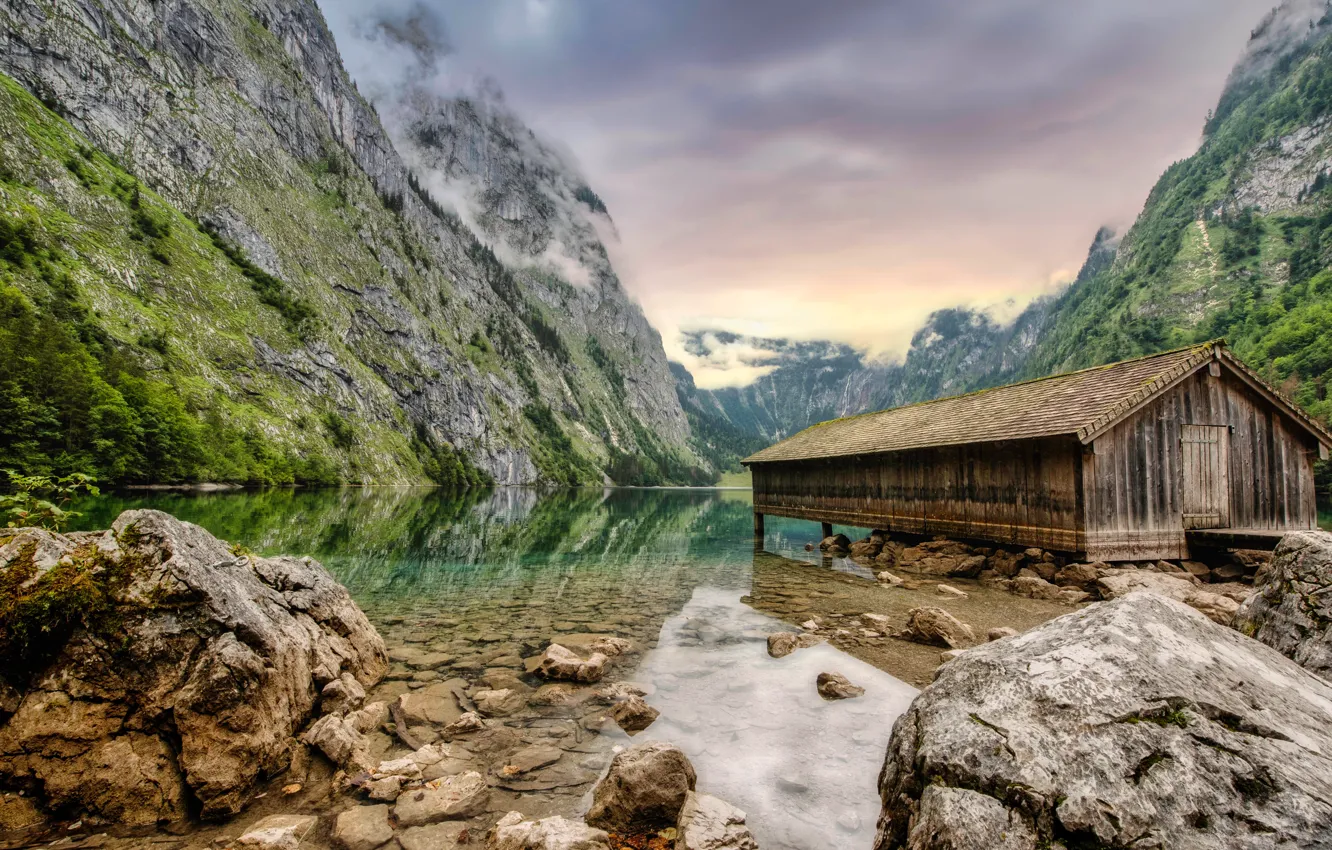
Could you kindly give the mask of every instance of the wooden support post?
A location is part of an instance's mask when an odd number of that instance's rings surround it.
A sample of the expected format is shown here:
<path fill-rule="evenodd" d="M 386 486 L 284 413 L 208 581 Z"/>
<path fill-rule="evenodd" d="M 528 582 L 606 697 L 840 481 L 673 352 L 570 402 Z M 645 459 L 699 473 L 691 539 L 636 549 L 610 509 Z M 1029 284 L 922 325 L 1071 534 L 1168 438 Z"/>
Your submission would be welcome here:
<path fill-rule="evenodd" d="M 754 536 L 756 540 L 760 540 L 764 538 L 765 529 L 764 526 L 764 514 L 756 511 L 753 516 L 754 522 Z"/>
<path fill-rule="evenodd" d="M 822 522 L 822 539 L 825 539 L 833 535 L 833 525 L 828 522 Z"/>

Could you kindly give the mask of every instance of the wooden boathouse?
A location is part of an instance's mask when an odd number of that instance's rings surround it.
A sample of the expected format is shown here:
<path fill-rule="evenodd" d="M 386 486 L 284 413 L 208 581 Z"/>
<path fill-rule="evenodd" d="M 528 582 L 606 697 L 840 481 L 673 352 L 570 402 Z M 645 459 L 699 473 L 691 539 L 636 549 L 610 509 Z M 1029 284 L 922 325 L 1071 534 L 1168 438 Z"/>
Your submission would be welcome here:
<path fill-rule="evenodd" d="M 1332 435 L 1264 382 L 1218 341 L 1096 368 L 817 424 L 745 459 L 752 472 L 756 534 L 761 534 L 765 514 L 863 527 L 1059 551 L 1099 561 L 1188 558 L 1191 546 L 1272 546 L 1284 531 L 1316 527 L 1314 462 L 1328 457 Z"/>

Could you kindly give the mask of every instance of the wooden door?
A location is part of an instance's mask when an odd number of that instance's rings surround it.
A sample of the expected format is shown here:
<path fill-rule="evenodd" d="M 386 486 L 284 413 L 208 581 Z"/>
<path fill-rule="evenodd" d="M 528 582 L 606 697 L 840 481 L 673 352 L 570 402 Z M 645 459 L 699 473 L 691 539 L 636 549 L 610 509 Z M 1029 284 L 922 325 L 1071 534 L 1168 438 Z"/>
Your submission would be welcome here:
<path fill-rule="evenodd" d="M 1229 430 L 1228 426 L 1212 426 L 1184 424 L 1181 428 L 1183 486 L 1182 491 L 1184 528 L 1213 528 L 1228 527 L 1230 523 L 1228 466 Z"/>

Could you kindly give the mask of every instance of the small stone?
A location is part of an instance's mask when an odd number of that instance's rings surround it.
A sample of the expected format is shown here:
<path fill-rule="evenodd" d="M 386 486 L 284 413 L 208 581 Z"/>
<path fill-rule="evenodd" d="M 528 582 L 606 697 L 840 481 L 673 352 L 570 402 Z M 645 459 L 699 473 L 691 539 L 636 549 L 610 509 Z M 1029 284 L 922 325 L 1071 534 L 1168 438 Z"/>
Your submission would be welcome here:
<path fill-rule="evenodd" d="M 873 626 L 885 631 L 891 624 L 891 619 L 886 615 L 874 613 L 866 613 L 861 615 L 861 619 Z"/>
<path fill-rule="evenodd" d="M 953 660 L 963 654 L 967 650 L 957 649 L 950 649 L 952 650 L 947 650 L 941 653 L 941 662 L 946 663 Z"/>
<path fill-rule="evenodd" d="M 993 641 L 998 640 L 1018 634 L 1017 630 L 1011 627 L 992 627 L 987 633 L 987 641 Z"/>
<path fill-rule="evenodd" d="M 559 816 L 550 817 L 535 821 L 527 821 L 515 812 L 511 812 L 498 823 L 494 831 L 490 846 L 495 850 L 610 850 L 609 837 L 606 832 Z"/>
<path fill-rule="evenodd" d="M 967 598 L 968 594 L 961 590 L 945 584 L 940 584 L 936 587 L 938 593 L 958 598 Z"/>
<path fill-rule="evenodd" d="M 510 777 L 527 773 L 558 762 L 563 755 L 563 750 L 556 747 L 545 745 L 535 745 L 519 750 L 507 759 L 507 763 L 499 771 L 501 776 Z"/>
<path fill-rule="evenodd" d="M 878 582 L 896 587 L 904 585 L 904 580 L 888 571 L 880 571 L 876 577 Z"/>
<path fill-rule="evenodd" d="M 859 697 L 865 693 L 864 689 L 854 685 L 843 675 L 833 672 L 823 672 L 818 675 L 816 685 L 820 696 L 827 700 L 838 700 Z"/>
<path fill-rule="evenodd" d="M 610 715 L 620 727 L 624 731 L 632 736 L 648 728 L 659 716 L 660 712 L 648 704 L 640 697 L 635 695 L 616 704 L 610 709 Z"/>
<path fill-rule="evenodd" d="M 491 717 L 498 717 L 511 715 L 526 707 L 528 701 L 524 694 L 508 688 L 494 690 L 482 690 L 475 693 L 473 697 L 478 713 Z"/>
<path fill-rule="evenodd" d="M 464 834 L 469 831 L 469 823 L 454 821 L 407 828 L 398 835 L 398 842 L 404 850 L 448 850 L 464 843 Z"/>
<path fill-rule="evenodd" d="M 822 643 L 822 639 L 807 633 L 799 634 L 788 632 L 778 632 L 768 636 L 767 640 L 768 654 L 774 658 L 782 658 L 798 649 L 810 647 Z"/>
<path fill-rule="evenodd" d="M 389 821 L 389 805 L 356 806 L 337 815 L 332 834 L 333 842 L 343 850 L 374 850 L 393 838 L 394 833 Z"/>
<path fill-rule="evenodd" d="M 453 722 L 443 728 L 442 733 L 444 737 L 451 737 L 481 731 L 487 728 L 483 719 L 476 712 L 466 712 Z"/>
<path fill-rule="evenodd" d="M 417 826 L 446 820 L 467 818 L 484 813 L 489 799 L 489 788 L 481 774 L 473 770 L 463 774 L 435 780 L 423 788 L 408 791 L 399 796 L 393 810 L 400 826 Z"/>
<path fill-rule="evenodd" d="M 373 780 L 366 786 L 367 793 L 370 799 L 385 802 L 394 802 L 402 791 L 404 780 L 402 776 L 392 775 Z"/>
<path fill-rule="evenodd" d="M 264 818 L 249 828 L 237 841 L 238 846 L 260 850 L 298 850 L 301 841 L 317 825 L 317 817 L 305 815 L 275 815 Z"/>

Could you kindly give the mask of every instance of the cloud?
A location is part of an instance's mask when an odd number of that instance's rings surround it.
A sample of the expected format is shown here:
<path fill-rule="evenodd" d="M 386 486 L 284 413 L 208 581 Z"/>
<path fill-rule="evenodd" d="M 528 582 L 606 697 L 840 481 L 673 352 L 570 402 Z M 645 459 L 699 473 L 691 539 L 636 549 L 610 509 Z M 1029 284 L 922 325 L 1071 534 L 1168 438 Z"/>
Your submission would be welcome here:
<path fill-rule="evenodd" d="M 1130 223 L 1162 169 L 1195 149 L 1204 118 L 1272 0 L 1098 0 L 942 0 L 919 2 L 764 0 L 646 0 L 629 4 L 612 0 L 419 0 L 446 21 L 450 52 L 437 65 L 451 81 L 493 75 L 506 89 L 510 106 L 544 137 L 560 139 L 576 151 L 591 185 L 613 211 L 623 243 L 614 254 L 620 274 L 662 333 L 672 356 L 684 356 L 680 328 L 723 328 L 759 338 L 835 339 L 872 353 L 900 354 L 931 311 L 953 305 L 985 306 L 1011 300 L 1019 307 L 1077 269 L 1098 226 Z M 730 361 L 699 368 L 741 374 Z M 327 10 L 356 6 L 353 0 L 324 0 Z"/>

